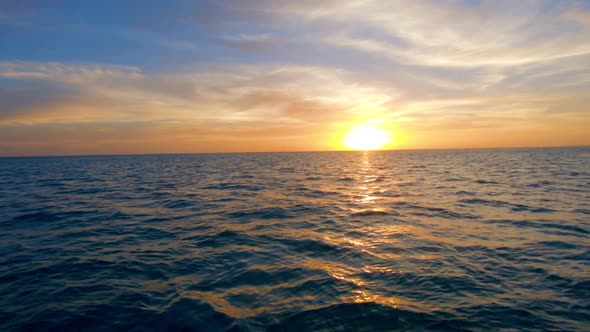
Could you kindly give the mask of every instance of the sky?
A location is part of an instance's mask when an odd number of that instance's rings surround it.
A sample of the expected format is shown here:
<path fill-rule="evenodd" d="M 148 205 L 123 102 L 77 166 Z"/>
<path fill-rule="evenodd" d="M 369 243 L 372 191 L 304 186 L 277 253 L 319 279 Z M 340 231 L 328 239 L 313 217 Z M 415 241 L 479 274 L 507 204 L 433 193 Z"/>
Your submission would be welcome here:
<path fill-rule="evenodd" d="M 0 0 L 0 156 L 39 155 L 121 154 L 271 151 L 320 151 L 345 149 L 346 132 L 359 125 L 377 127 L 390 135 L 384 149 L 414 149 L 567 146 L 590 145 L 590 1 L 496 0 L 492 1 L 276 0 L 114 1 Z"/>

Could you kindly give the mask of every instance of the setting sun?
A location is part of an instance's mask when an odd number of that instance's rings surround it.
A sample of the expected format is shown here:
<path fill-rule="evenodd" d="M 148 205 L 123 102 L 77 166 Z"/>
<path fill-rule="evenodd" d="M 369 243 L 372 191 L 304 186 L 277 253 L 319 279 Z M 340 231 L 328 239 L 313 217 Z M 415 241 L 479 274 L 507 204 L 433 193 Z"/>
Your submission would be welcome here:
<path fill-rule="evenodd" d="M 390 142 L 390 133 L 385 129 L 372 125 L 359 125 L 350 129 L 344 138 L 342 144 L 349 148 L 357 150 L 375 150 L 380 149 Z"/>

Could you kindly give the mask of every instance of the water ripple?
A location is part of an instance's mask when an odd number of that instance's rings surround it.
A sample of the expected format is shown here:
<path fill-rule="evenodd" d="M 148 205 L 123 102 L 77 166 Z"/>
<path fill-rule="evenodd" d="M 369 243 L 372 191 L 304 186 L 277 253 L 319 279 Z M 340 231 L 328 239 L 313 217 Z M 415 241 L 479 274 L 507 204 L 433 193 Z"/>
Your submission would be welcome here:
<path fill-rule="evenodd" d="M 12 330 L 251 331 L 528 330 L 589 330 L 590 203 L 590 150 L 586 148 L 541 149 L 335 153 L 232 154 L 118 157 L 0 158 L 0 330 Z"/>

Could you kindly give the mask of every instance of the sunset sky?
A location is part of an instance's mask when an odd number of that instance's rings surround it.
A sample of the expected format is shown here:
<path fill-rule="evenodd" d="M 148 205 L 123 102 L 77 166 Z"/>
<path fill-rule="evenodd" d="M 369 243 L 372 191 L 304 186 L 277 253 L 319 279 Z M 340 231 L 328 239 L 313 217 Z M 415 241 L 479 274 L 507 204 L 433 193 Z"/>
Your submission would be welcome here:
<path fill-rule="evenodd" d="M 590 1 L 416 1 L 350 0 L 118 1 L 0 0 L 0 155 L 54 155 L 326 150 L 346 149 L 346 133 L 356 125 L 376 126 L 391 135 L 385 149 L 590 145 Z"/>

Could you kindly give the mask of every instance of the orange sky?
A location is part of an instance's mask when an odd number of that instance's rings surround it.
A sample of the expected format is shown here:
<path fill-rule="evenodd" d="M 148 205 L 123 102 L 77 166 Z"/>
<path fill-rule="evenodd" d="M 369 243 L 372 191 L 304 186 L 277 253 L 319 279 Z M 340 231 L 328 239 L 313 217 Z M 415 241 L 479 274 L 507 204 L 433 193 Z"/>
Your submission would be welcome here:
<path fill-rule="evenodd" d="M 348 131 L 359 124 L 376 123 L 392 138 L 383 149 L 487 148 L 491 147 L 590 146 L 590 9 L 585 2 L 515 1 L 327 1 L 320 4 L 287 0 L 265 3 L 220 1 L 208 8 L 199 3 L 181 10 L 173 1 L 157 10 L 133 7 L 63 8 L 56 4 L 41 6 L 0 7 L 0 28 L 7 32 L 0 37 L 4 50 L 0 56 L 0 156 L 19 155 L 120 154 L 265 151 L 309 151 L 350 149 L 342 143 Z M 137 14 L 137 21 L 129 20 L 126 12 Z"/>

